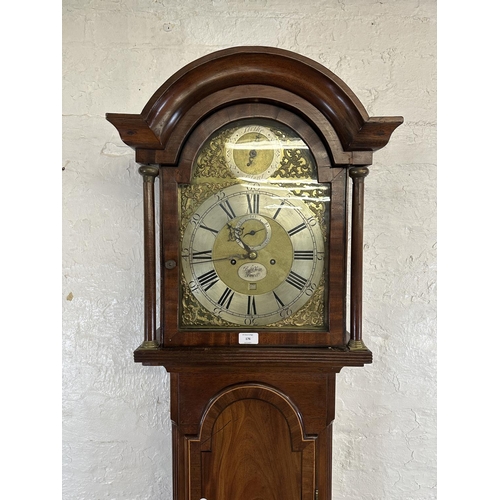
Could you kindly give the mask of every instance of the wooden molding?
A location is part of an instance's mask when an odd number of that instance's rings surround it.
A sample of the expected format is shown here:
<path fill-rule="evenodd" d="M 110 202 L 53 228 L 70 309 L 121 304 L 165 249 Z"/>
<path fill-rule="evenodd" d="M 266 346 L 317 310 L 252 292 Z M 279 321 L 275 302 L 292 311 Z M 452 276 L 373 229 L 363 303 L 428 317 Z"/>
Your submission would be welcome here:
<path fill-rule="evenodd" d="M 139 349 L 134 352 L 134 361 L 147 366 L 163 366 L 170 372 L 182 373 L 186 371 L 190 373 L 209 370 L 238 372 L 259 371 L 274 372 L 278 371 L 307 372 L 339 372 L 342 367 L 349 366 L 363 366 L 372 362 L 372 354 L 370 350 L 356 351 L 349 351 L 348 349 L 295 347 L 286 348 L 274 347 L 243 348 L 237 347 L 218 347 L 212 348 L 190 347 L 177 347 L 175 348 L 162 348 L 155 350 L 143 350 Z"/>
<path fill-rule="evenodd" d="M 289 99 L 291 109 L 299 113 L 301 107 L 307 107 L 303 114 L 310 114 L 311 106 L 326 119 L 326 123 L 333 127 L 345 151 L 374 151 L 386 145 L 392 133 L 403 121 L 403 117 L 369 117 L 364 107 L 349 87 L 336 75 L 318 63 L 306 57 L 281 49 L 266 47 L 236 47 L 215 52 L 190 63 L 172 76 L 155 92 L 139 115 L 110 113 L 106 114 L 106 119 L 116 127 L 123 141 L 133 149 L 164 150 L 167 146 L 177 148 L 185 139 L 190 130 L 175 134 L 182 117 L 191 111 L 191 128 L 218 109 L 239 102 L 262 102 L 283 105 L 282 92 L 287 92 L 298 99 Z M 238 89 L 243 86 L 251 86 L 250 96 L 239 95 Z M 175 138 L 177 144 L 169 144 L 170 138 Z M 195 107 L 202 100 L 205 105 Z"/>

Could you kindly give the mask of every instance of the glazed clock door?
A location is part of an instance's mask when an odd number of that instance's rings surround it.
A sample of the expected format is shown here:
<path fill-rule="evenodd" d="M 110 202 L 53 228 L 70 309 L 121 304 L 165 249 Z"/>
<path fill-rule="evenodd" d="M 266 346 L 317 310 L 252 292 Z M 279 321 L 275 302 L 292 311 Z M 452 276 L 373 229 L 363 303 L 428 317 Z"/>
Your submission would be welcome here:
<path fill-rule="evenodd" d="M 307 327 L 325 329 L 325 308 L 326 286 L 324 263 L 327 229 L 328 188 L 317 183 L 315 163 L 305 144 L 290 130 L 275 122 L 251 119 L 237 122 L 216 131 L 201 149 L 195 161 L 191 183 L 180 187 L 181 210 L 180 217 L 183 301 L 179 321 L 182 328 L 267 328 L 300 327 L 308 311 L 318 319 Z"/>
<path fill-rule="evenodd" d="M 171 280 L 164 291 L 168 304 L 177 304 L 176 317 L 172 315 L 173 307 L 164 307 L 168 312 L 165 345 L 203 345 L 203 341 L 189 339 L 209 339 L 203 332 L 209 332 L 211 345 L 237 344 L 241 334 L 252 333 L 248 338 L 267 345 L 280 345 L 278 334 L 291 333 L 293 342 L 299 333 L 308 333 L 314 344 L 331 345 L 330 306 L 329 273 L 332 184 L 328 182 L 319 182 L 318 167 L 313 153 L 299 134 L 284 123 L 264 118 L 237 119 L 217 128 L 197 146 L 193 159 L 180 160 L 180 176 L 168 168 L 161 171 L 165 199 L 177 198 L 177 214 L 167 214 L 164 218 L 170 225 L 164 230 L 166 255 L 179 264 L 176 270 L 178 279 L 174 281 L 173 273 L 165 273 Z M 345 172 L 337 180 L 336 190 L 345 190 Z M 342 238 L 337 238 L 335 244 L 343 250 Z M 341 211 L 337 224 L 344 224 Z M 343 341 L 343 324 L 338 336 Z M 336 315 L 343 317 L 343 311 L 338 308 Z M 341 274 L 344 270 L 341 266 L 334 271 Z M 175 225 L 171 223 L 173 216 L 177 219 Z"/>

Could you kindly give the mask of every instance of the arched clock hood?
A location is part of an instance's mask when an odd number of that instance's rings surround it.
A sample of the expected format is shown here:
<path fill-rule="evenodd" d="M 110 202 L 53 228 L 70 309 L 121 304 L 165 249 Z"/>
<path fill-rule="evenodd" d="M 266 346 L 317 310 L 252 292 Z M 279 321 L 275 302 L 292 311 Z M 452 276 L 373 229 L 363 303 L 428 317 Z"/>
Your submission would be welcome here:
<path fill-rule="evenodd" d="M 338 165 L 371 165 L 371 153 L 385 146 L 388 142 L 392 133 L 403 121 L 403 117 L 369 117 L 367 111 L 352 91 L 340 78 L 320 64 L 304 56 L 279 48 L 242 46 L 218 51 L 200 58 L 185 66 L 166 81 L 152 96 L 140 114 L 126 114 L 108 113 L 106 117 L 117 129 L 124 143 L 136 150 L 136 160 L 141 163 L 176 163 L 184 140 L 199 123 L 216 111 L 235 104 L 250 102 L 285 105 L 289 110 L 309 122 L 324 141 L 330 152 L 332 160 Z M 160 162 L 155 155 L 155 151 L 162 151 Z"/>

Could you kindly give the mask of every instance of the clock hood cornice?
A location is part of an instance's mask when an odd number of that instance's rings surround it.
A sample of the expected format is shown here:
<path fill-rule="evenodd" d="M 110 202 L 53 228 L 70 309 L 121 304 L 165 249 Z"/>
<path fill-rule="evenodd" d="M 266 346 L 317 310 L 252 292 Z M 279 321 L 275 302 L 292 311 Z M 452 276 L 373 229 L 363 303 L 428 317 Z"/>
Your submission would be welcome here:
<path fill-rule="evenodd" d="M 126 114 L 108 113 L 106 117 L 117 129 L 124 143 L 136 150 L 163 150 L 171 147 L 176 156 L 184 140 L 194 127 L 211 114 L 225 107 L 246 102 L 260 102 L 282 105 L 286 102 L 289 110 L 310 118 L 321 133 L 323 127 L 333 127 L 344 152 L 366 151 L 371 152 L 384 147 L 388 142 L 392 133 L 403 121 L 403 117 L 369 117 L 364 107 L 349 87 L 337 76 L 320 64 L 306 57 L 281 49 L 266 47 L 235 47 L 207 55 L 185 66 L 165 82 L 152 96 L 140 114 Z"/>

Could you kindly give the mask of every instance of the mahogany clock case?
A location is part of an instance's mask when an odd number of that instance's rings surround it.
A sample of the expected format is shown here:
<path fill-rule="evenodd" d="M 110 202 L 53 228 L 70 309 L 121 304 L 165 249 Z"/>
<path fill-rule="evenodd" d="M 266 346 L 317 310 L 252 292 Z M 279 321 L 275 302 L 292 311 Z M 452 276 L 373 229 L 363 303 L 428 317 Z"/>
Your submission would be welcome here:
<path fill-rule="evenodd" d="M 340 369 L 372 363 L 372 355 L 362 339 L 362 298 L 364 182 L 374 151 L 386 145 L 394 129 L 402 123 L 402 117 L 371 117 L 348 86 L 322 65 L 292 52 L 266 47 L 236 47 L 205 56 L 182 68 L 159 88 L 140 114 L 107 114 L 107 119 L 117 128 L 123 141 L 133 148 L 144 181 L 144 306 L 144 341 L 134 353 L 134 360 L 147 366 L 163 366 L 170 374 L 174 500 L 327 500 L 331 499 L 332 453 L 332 424 L 335 413 L 335 378 Z M 277 148 L 268 147 L 269 156 L 253 171 L 254 146 L 242 145 L 247 166 L 230 154 L 207 182 L 200 182 L 199 165 L 205 161 L 207 144 L 225 130 L 238 142 L 241 123 L 252 123 L 263 141 L 271 143 L 280 130 L 291 130 L 303 142 L 311 159 L 295 155 L 313 168 L 307 179 L 329 197 L 314 208 L 292 169 L 279 169 L 283 156 Z M 160 231 L 160 326 L 156 328 L 156 263 L 155 180 L 159 177 Z M 307 213 L 306 219 L 280 219 L 278 209 L 283 203 Z M 272 210 L 262 205 L 275 203 L 268 191 L 277 181 L 283 197 Z M 259 272 L 258 279 L 246 282 L 241 272 Z M 241 344 L 241 336 L 259 340 L 253 345 Z M 242 185 L 241 171 L 251 176 L 248 186 Z M 321 320 L 315 325 L 306 319 L 313 313 Z M 351 304 L 346 312 L 347 293 Z"/>

